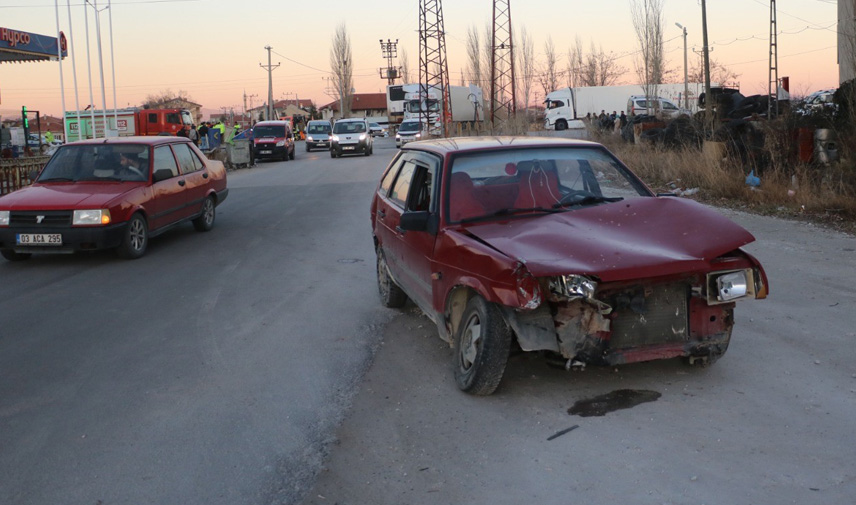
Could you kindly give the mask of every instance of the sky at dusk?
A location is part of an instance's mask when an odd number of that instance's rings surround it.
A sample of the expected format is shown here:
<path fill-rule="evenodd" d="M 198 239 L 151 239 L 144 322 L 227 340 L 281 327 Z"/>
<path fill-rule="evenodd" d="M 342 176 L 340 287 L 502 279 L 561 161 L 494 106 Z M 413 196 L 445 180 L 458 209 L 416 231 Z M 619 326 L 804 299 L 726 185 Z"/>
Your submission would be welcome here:
<path fill-rule="evenodd" d="M 399 39 L 399 53 L 407 52 L 412 73 L 418 66 L 418 0 L 329 0 L 304 2 L 275 0 L 112 0 L 117 107 L 138 106 L 149 93 L 184 90 L 209 112 L 231 107 L 240 113 L 245 95 L 256 95 L 246 101 L 258 107 L 267 97 L 268 74 L 259 64 L 267 62 L 266 44 L 274 49 L 273 98 L 310 98 L 319 106 L 334 100 L 325 93 L 331 39 L 338 24 L 345 22 L 353 47 L 355 89 L 359 93 L 384 91 L 387 82 L 378 77 L 378 68 L 385 65 L 378 40 Z M 567 52 L 578 35 L 587 51 L 592 42 L 618 57 L 618 63 L 628 70 L 618 84 L 638 84 L 633 68 L 634 51 L 638 50 L 630 14 L 630 0 L 512 0 L 511 7 L 515 31 L 525 27 L 534 39 L 536 59 L 543 60 L 545 42 L 551 38 L 559 55 L 558 71 L 566 68 Z M 779 76 L 790 76 L 792 94 L 804 95 L 816 90 L 838 86 L 836 5 L 834 0 L 778 0 Z M 743 94 L 766 93 L 768 74 L 769 1 L 763 0 L 708 0 L 708 25 L 713 59 L 740 75 L 738 79 Z M 0 64 L 0 115 L 19 115 L 21 105 L 55 116 L 62 112 L 59 64 L 53 62 Z M 459 83 L 466 63 L 467 28 L 474 25 L 482 34 L 492 18 L 491 0 L 447 0 L 443 2 L 449 68 L 453 85 Z M 702 48 L 701 5 L 697 0 L 665 0 L 665 48 L 668 67 L 675 69 L 675 82 L 683 80 L 683 42 L 676 21 L 687 27 L 690 67 L 699 59 L 691 50 Z M 0 27 L 56 36 L 56 15 L 53 0 L 0 0 Z M 71 0 L 71 26 L 65 0 L 60 0 L 60 26 L 74 46 L 81 109 L 90 103 L 83 0 Z M 113 94 L 108 10 L 100 13 L 107 106 L 113 107 Z M 93 9 L 88 7 L 94 101 L 98 109 L 102 104 Z M 63 61 L 66 110 L 75 110 L 71 56 Z M 532 102 L 543 100 L 543 93 L 537 84 Z M 107 0 L 97 0 L 99 10 L 107 6 Z"/>

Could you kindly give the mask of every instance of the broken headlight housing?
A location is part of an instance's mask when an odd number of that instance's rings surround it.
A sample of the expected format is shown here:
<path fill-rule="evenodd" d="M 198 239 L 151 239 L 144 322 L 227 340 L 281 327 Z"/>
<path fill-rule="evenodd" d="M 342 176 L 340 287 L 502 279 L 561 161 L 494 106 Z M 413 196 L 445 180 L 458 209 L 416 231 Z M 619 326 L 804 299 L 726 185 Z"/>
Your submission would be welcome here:
<path fill-rule="evenodd" d="M 707 274 L 707 300 L 709 304 L 718 304 L 725 303 L 744 298 L 755 298 L 756 293 L 756 289 L 754 273 L 752 269 L 743 269 L 723 272 L 714 272 Z"/>
<path fill-rule="evenodd" d="M 593 299 L 597 287 L 597 283 L 585 276 L 571 274 L 552 277 L 548 279 L 548 289 L 556 298 L 571 300 L 580 298 Z"/>

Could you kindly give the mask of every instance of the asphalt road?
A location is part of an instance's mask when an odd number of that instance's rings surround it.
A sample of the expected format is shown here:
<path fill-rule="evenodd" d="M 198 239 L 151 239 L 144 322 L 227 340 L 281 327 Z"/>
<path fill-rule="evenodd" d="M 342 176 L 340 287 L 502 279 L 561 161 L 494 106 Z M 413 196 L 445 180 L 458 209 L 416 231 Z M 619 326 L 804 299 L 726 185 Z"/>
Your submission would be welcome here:
<path fill-rule="evenodd" d="M 395 314 L 377 304 L 374 258 L 368 214 L 371 194 L 395 149 L 391 139 L 382 140 L 371 157 L 330 158 L 327 152 L 306 153 L 300 142 L 296 161 L 260 163 L 256 168 L 229 172 L 230 197 L 218 208 L 214 231 L 197 234 L 190 223 L 152 240 L 146 257 L 135 261 L 118 260 L 112 252 L 67 256 L 36 256 L 22 263 L 0 262 L 0 502 L 5 505 L 95 504 L 253 504 L 294 503 L 309 487 L 322 462 L 325 444 L 332 436 L 381 339 L 382 326 Z"/>
<path fill-rule="evenodd" d="M 709 369 L 694 369 L 672 361 L 567 373 L 530 354 L 514 355 L 499 390 L 492 397 L 474 397 L 458 392 L 451 375 L 450 352 L 429 321 L 410 305 L 403 310 L 382 309 L 377 299 L 367 206 L 376 181 L 395 150 L 388 138 L 377 142 L 374 156 L 331 160 L 326 152 L 299 153 L 296 162 L 265 163 L 254 169 L 230 172 L 230 197 L 219 209 L 214 231 L 199 235 L 188 225 L 153 240 L 146 258 L 123 262 L 107 252 L 0 264 L 0 504 L 391 504 L 483 503 L 786 504 L 850 504 L 856 494 L 856 263 L 855 238 L 799 223 L 725 212 L 759 237 L 749 248 L 766 265 L 773 289 L 770 299 L 739 304 L 733 340 L 726 356 Z M 591 418 L 567 413 L 576 402 L 626 389 L 659 393 L 658 399 Z"/>

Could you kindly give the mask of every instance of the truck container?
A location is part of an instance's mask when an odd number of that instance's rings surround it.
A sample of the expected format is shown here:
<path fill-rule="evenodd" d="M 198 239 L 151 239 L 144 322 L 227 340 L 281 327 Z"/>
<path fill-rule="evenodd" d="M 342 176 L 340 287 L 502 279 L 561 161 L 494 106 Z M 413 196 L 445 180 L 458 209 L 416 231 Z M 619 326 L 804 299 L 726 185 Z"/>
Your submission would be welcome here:
<path fill-rule="evenodd" d="M 93 122 L 93 111 L 68 111 L 65 115 L 65 122 L 69 137 L 68 141 L 119 136 L 175 135 L 183 125 L 190 128 L 193 123 L 192 116 L 189 110 L 176 108 L 160 109 L 127 108 L 114 111 L 110 110 L 106 111 L 107 129 L 105 133 L 105 111 L 95 110 Z"/>

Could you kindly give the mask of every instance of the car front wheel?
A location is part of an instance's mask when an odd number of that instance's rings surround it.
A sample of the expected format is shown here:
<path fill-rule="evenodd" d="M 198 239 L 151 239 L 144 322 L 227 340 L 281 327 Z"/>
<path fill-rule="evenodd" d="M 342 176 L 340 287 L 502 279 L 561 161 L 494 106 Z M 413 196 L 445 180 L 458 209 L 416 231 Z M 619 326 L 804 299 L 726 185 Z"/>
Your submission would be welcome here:
<path fill-rule="evenodd" d="M 197 231 L 204 232 L 210 231 L 213 227 L 216 215 L 216 206 L 213 197 L 207 197 L 202 204 L 202 211 L 200 215 L 192 221 L 194 227 Z"/>
<path fill-rule="evenodd" d="M 512 332 L 504 320 L 497 306 L 476 295 L 468 302 L 453 343 L 454 375 L 458 386 L 462 391 L 478 395 L 489 395 L 493 393 L 502 379 L 508 358 L 512 339 Z"/>
<path fill-rule="evenodd" d="M 140 214 L 134 214 L 126 227 L 122 243 L 117 249 L 117 254 L 121 257 L 127 259 L 136 259 L 142 257 L 145 253 L 147 248 L 148 240 L 147 224 Z"/>
<path fill-rule="evenodd" d="M 377 251 L 377 278 L 378 288 L 382 304 L 386 307 L 391 308 L 399 308 L 405 305 L 407 299 L 406 295 L 390 276 L 386 262 L 382 252 L 379 248 Z"/>

